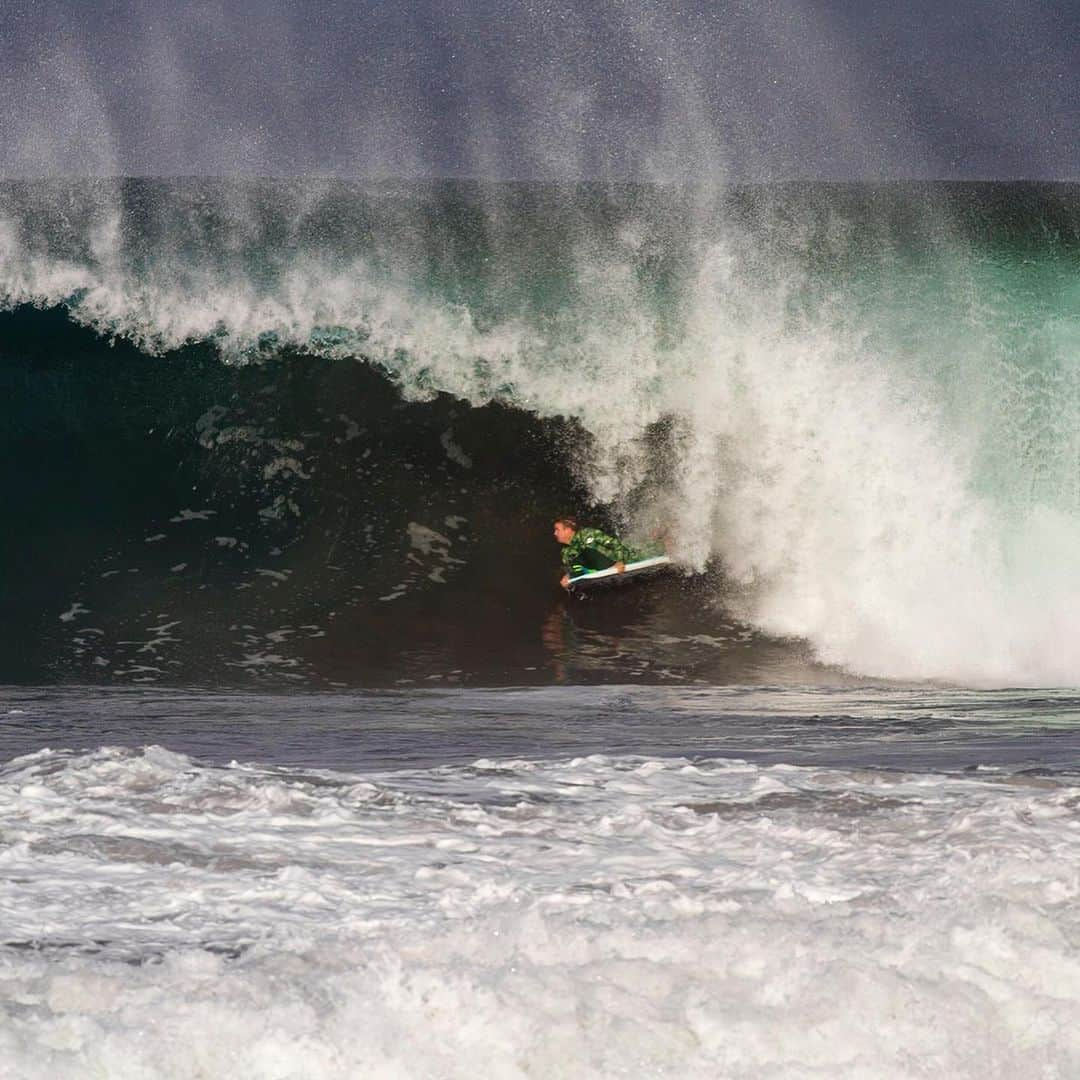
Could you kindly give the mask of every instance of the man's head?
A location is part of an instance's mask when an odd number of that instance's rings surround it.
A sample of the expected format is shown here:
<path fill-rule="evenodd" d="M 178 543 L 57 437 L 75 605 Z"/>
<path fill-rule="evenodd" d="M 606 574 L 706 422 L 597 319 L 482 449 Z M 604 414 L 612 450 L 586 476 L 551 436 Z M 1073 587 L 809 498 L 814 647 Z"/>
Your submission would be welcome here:
<path fill-rule="evenodd" d="M 576 519 L 570 516 L 564 516 L 555 520 L 553 530 L 555 539 L 562 545 L 570 543 L 578 529 L 578 525 Z"/>

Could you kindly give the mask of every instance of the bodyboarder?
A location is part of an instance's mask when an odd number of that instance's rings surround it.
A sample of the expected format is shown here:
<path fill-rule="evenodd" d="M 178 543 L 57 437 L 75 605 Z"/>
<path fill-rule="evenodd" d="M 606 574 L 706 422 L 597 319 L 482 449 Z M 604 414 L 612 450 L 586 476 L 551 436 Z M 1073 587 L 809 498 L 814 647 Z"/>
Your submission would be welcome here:
<path fill-rule="evenodd" d="M 626 563 L 634 561 L 642 557 L 637 551 L 617 538 L 592 527 L 579 527 L 576 518 L 564 515 L 554 522 L 553 536 L 563 547 L 561 561 L 565 571 L 559 584 L 568 590 L 571 577 L 612 567 L 619 573 L 624 572 Z"/>

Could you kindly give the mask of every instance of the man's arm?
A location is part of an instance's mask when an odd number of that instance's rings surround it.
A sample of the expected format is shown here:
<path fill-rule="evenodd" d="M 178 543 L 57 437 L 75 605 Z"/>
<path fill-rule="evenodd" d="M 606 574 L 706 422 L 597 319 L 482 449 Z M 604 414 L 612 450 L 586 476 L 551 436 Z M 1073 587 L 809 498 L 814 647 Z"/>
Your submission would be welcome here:
<path fill-rule="evenodd" d="M 636 556 L 633 550 L 616 538 L 593 528 L 581 529 L 563 550 L 562 561 L 567 570 L 562 583 L 567 588 L 571 578 L 612 568 L 621 575 L 625 570 L 625 563 L 633 560 Z"/>

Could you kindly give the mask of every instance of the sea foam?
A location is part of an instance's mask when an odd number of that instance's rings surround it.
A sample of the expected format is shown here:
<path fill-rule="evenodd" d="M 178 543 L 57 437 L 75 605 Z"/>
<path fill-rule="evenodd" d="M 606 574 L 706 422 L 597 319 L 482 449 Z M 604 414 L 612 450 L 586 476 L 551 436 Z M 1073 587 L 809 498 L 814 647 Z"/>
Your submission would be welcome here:
<path fill-rule="evenodd" d="M 13 761 L 0 774 L 0 819 L 9 842 L 0 859 L 5 948 L 0 951 L 0 1038 L 6 1075 L 230 1075 L 255 1077 L 616 1075 L 725 1076 L 1072 1076 L 1080 1064 L 1077 835 L 1072 782 L 989 770 L 963 775 L 601 756 L 549 761 L 480 759 L 469 765 L 364 774 L 242 766 L 216 768 L 154 747 L 75 754 L 44 751 Z"/>

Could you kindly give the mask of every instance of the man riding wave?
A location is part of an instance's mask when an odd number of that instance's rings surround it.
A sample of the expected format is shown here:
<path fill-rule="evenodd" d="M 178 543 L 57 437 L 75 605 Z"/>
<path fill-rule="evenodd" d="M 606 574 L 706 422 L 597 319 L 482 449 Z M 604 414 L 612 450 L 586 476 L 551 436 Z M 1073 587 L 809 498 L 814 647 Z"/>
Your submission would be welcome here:
<path fill-rule="evenodd" d="M 576 518 L 564 515 L 554 522 L 554 538 L 564 546 L 560 557 L 566 572 L 559 583 L 568 589 L 571 577 L 614 567 L 617 573 L 623 573 L 627 562 L 637 561 L 647 556 L 617 538 L 592 527 L 579 527 Z"/>

